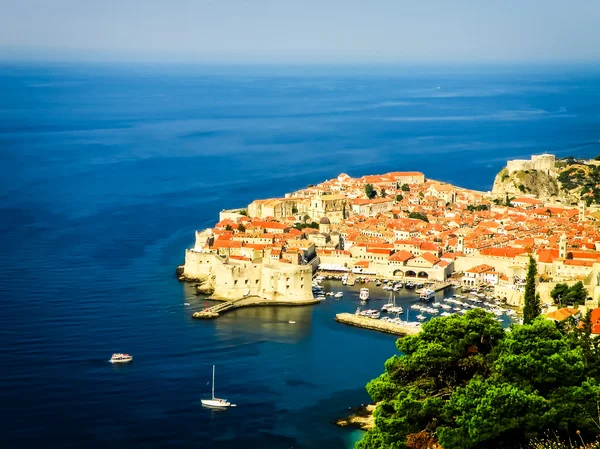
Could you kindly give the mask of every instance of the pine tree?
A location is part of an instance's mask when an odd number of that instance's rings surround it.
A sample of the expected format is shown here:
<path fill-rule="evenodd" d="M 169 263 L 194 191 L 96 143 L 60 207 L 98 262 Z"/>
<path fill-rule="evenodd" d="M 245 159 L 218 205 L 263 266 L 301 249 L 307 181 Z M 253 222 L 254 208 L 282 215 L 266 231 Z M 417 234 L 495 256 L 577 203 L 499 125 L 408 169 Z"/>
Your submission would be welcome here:
<path fill-rule="evenodd" d="M 529 324 L 541 313 L 540 308 L 540 303 L 539 294 L 536 294 L 535 287 L 535 280 L 537 272 L 537 265 L 535 259 L 530 256 L 528 270 L 526 280 L 524 296 L 523 321 L 524 324 Z"/>

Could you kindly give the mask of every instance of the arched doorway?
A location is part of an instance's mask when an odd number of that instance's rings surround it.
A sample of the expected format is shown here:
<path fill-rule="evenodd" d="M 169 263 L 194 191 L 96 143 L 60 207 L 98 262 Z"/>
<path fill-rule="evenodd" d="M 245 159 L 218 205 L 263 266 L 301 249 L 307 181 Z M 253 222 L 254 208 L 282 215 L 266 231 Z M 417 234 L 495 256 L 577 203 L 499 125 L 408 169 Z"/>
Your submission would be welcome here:
<path fill-rule="evenodd" d="M 393 272 L 393 276 L 397 276 L 401 277 L 404 276 L 404 272 L 402 270 L 398 269 Z"/>
<path fill-rule="evenodd" d="M 416 272 L 411 270 L 409 270 L 405 272 L 405 277 L 416 277 Z"/>
<path fill-rule="evenodd" d="M 424 279 L 428 279 L 429 276 L 427 272 L 422 271 L 417 274 L 418 279 L 419 278 Z"/>

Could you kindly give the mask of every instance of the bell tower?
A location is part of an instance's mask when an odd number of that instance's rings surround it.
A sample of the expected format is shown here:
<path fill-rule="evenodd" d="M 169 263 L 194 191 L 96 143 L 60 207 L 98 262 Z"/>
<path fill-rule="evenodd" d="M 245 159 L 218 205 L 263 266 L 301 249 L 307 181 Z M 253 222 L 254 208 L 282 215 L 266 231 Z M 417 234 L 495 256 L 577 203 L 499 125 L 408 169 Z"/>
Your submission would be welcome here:
<path fill-rule="evenodd" d="M 566 259 L 567 255 L 567 242 L 566 235 L 563 233 L 560 238 L 559 243 L 559 258 L 562 259 Z"/>

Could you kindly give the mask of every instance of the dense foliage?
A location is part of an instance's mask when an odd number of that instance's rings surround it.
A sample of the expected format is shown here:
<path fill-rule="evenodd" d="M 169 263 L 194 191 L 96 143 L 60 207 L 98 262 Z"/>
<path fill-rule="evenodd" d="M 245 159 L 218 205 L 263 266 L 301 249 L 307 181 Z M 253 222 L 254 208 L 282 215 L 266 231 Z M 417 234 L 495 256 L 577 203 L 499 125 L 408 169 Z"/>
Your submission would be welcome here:
<path fill-rule="evenodd" d="M 580 281 L 570 287 L 564 283 L 560 283 L 556 285 L 550 294 L 556 304 L 564 307 L 569 306 L 584 305 L 588 294 L 582 282 Z"/>
<path fill-rule="evenodd" d="M 581 198 L 585 200 L 588 206 L 593 203 L 600 204 L 600 166 L 595 165 L 593 166 L 581 164 L 574 160 L 564 159 L 569 167 L 564 170 L 557 176 L 564 189 L 569 190 L 580 188 L 580 192 Z"/>
<path fill-rule="evenodd" d="M 541 313 L 540 306 L 540 299 L 535 290 L 535 286 L 537 271 L 537 265 L 533 257 L 529 256 L 529 261 L 528 270 L 526 278 L 524 297 L 523 318 L 523 323 L 528 324 L 531 322 Z"/>
<path fill-rule="evenodd" d="M 366 184 L 365 187 L 365 194 L 369 199 L 373 199 L 377 194 L 372 184 Z"/>
<path fill-rule="evenodd" d="M 426 222 L 430 222 L 429 221 L 426 215 L 418 212 L 412 212 L 408 214 L 408 218 L 421 220 Z"/>
<path fill-rule="evenodd" d="M 599 364 L 596 355 L 599 346 L 598 339 L 590 338 L 589 326 L 567 332 L 550 320 L 537 318 L 531 324 L 514 325 L 509 333 L 504 330 L 491 314 L 475 309 L 462 316 L 436 318 L 424 324 L 420 334 L 399 339 L 396 346 L 400 353 L 385 362 L 385 373 L 367 384 L 367 390 L 375 402 L 380 402 L 375 412 L 376 427 L 367 432 L 356 449 L 412 448 L 413 436 L 426 434 L 446 449 L 493 448 L 522 448 L 530 439 L 543 437 L 546 430 L 550 429 L 563 437 L 575 437 L 578 430 L 589 441 L 600 432 L 600 383 L 596 380 Z"/>
<path fill-rule="evenodd" d="M 471 204 L 467 206 L 467 210 L 472 211 L 470 212 L 477 211 L 485 211 L 489 210 L 489 206 L 487 204 L 471 205 Z"/>

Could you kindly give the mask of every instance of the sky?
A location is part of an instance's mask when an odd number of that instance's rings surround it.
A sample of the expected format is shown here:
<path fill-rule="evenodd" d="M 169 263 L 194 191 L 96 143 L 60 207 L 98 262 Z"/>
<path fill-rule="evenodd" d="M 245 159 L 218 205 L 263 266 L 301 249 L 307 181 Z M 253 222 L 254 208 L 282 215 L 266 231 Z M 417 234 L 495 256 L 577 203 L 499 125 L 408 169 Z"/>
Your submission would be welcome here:
<path fill-rule="evenodd" d="M 600 0 L 211 0 L 0 0 L 0 59 L 18 59 L 214 63 L 320 63 L 543 62 L 600 62 Z"/>

